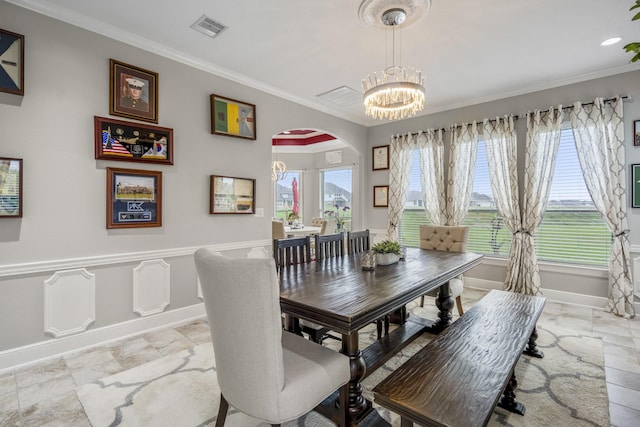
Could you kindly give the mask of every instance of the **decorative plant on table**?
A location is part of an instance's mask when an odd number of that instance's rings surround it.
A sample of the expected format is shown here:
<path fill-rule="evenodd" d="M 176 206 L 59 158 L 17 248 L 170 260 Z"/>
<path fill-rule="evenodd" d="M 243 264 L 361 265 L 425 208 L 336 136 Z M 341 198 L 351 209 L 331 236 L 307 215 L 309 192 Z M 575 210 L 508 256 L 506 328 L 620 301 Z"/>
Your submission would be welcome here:
<path fill-rule="evenodd" d="M 385 240 L 371 246 L 371 250 L 376 253 L 376 260 L 377 264 L 382 265 L 387 265 L 392 264 L 398 262 L 401 255 L 401 247 L 399 243 L 395 241 Z"/>
<path fill-rule="evenodd" d="M 335 211 L 331 210 L 327 210 L 323 213 L 329 217 L 335 218 L 336 224 L 336 229 L 338 233 L 338 230 L 343 230 L 346 217 L 346 212 L 350 209 L 349 206 L 341 206 L 337 204 L 334 207 Z M 339 212 L 342 211 L 342 214 Z"/>
<path fill-rule="evenodd" d="M 294 222 L 295 221 L 300 219 L 299 215 L 292 211 L 293 212 L 289 212 L 287 216 L 287 221 L 289 224 L 293 224 Z"/>

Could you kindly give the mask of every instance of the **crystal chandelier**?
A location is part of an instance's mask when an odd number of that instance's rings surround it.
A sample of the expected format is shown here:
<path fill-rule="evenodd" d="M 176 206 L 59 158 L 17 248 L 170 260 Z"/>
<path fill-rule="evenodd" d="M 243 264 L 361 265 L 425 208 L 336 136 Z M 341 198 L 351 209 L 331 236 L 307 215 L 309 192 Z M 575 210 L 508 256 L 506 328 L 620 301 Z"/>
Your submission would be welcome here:
<path fill-rule="evenodd" d="M 379 79 L 375 73 L 362 80 L 364 92 L 365 113 L 375 119 L 385 119 L 396 120 L 413 116 L 424 108 L 425 99 L 424 78 L 419 70 L 412 68 L 407 68 L 395 64 L 395 27 L 403 23 L 406 17 L 406 12 L 400 8 L 392 8 L 382 12 L 382 24 L 393 29 L 393 45 L 392 49 L 393 59 L 393 65 L 385 69 Z"/>
<path fill-rule="evenodd" d="M 281 161 L 276 160 L 272 162 L 272 173 L 271 177 L 272 181 L 277 181 L 285 179 L 287 175 L 287 171 L 285 163 Z"/>

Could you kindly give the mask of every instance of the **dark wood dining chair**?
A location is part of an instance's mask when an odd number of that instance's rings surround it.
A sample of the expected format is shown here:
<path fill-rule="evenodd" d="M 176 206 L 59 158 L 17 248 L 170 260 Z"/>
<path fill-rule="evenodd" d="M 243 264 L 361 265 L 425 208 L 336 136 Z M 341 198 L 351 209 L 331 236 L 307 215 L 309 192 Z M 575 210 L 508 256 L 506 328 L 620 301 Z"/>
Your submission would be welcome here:
<path fill-rule="evenodd" d="M 370 250 L 370 233 L 368 229 L 361 231 L 353 231 L 347 232 L 347 246 L 349 254 L 365 252 Z"/>
<path fill-rule="evenodd" d="M 341 257 L 345 255 L 344 246 L 344 233 L 337 233 L 335 234 L 328 234 L 322 235 L 318 234 L 314 236 L 315 244 L 315 254 L 316 260 L 333 257 Z"/>
<path fill-rule="evenodd" d="M 273 239 L 273 256 L 276 264 L 276 268 L 280 270 L 285 267 L 297 264 L 301 264 L 311 262 L 311 240 L 309 236 L 301 237 L 279 239 Z"/>

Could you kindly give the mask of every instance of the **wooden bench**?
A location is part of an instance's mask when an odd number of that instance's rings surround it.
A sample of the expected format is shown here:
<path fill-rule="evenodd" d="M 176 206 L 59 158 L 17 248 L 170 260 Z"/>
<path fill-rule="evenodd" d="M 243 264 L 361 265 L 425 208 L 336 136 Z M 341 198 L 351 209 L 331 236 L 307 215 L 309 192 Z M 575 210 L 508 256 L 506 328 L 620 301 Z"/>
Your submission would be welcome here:
<path fill-rule="evenodd" d="M 535 325 L 543 309 L 546 298 L 493 290 L 466 313 L 374 388 L 374 398 L 376 403 L 400 415 L 402 420 L 402 427 L 410 427 L 415 423 L 425 426 L 483 426 L 487 424 L 496 404 L 514 412 L 524 414 L 525 407 L 514 399 L 517 382 L 513 372 L 520 356 L 527 345 L 535 349 Z"/>

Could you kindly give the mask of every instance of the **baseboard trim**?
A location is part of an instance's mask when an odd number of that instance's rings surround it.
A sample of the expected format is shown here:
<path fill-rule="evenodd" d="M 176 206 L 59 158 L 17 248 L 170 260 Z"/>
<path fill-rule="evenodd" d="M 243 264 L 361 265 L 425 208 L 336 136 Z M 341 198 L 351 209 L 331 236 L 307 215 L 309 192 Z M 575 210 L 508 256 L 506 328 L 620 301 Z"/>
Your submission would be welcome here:
<path fill-rule="evenodd" d="M 185 323 L 206 316 L 203 302 L 194 305 L 142 318 L 132 320 L 100 328 L 94 329 L 75 335 L 36 343 L 0 352 L 0 372 L 25 366 L 70 352 L 111 342 L 157 329 Z"/>

